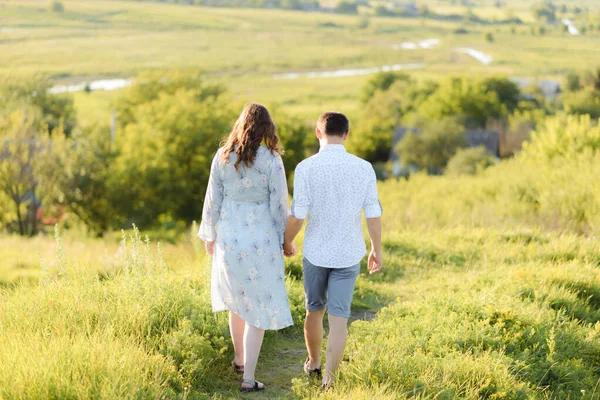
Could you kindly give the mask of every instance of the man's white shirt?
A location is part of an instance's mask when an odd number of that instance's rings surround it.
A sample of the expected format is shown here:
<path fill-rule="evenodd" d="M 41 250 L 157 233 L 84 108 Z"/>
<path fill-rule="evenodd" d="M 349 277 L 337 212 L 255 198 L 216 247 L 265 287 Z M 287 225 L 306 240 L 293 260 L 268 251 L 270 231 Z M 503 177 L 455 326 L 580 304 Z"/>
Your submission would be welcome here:
<path fill-rule="evenodd" d="M 367 252 L 361 225 L 361 214 L 363 210 L 366 218 L 376 218 L 381 216 L 382 210 L 378 197 L 376 175 L 370 163 L 346 152 L 342 144 L 321 146 L 319 153 L 303 161 L 296 167 L 294 177 L 294 195 L 290 214 L 299 219 L 308 219 L 304 238 L 303 255 L 314 265 L 330 268 L 344 268 L 358 264 Z"/>

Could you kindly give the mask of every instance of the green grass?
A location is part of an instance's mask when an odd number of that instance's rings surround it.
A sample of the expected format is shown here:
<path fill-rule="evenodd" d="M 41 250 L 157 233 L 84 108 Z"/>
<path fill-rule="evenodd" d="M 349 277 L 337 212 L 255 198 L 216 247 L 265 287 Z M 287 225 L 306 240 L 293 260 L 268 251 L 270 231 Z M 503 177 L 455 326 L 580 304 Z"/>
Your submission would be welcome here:
<path fill-rule="evenodd" d="M 469 178 L 419 176 L 408 181 L 382 183 L 379 190 L 384 209 L 384 271 L 376 276 L 360 275 L 355 293 L 349 342 L 336 389 L 324 393 L 302 376 L 301 365 L 305 355 L 301 327 L 303 312 L 300 255 L 286 262 L 288 292 L 296 325 L 281 332 L 268 332 L 256 375 L 270 387 L 261 398 L 452 399 L 599 399 L 600 329 L 600 242 L 592 229 L 587 237 L 579 235 L 581 226 L 596 226 L 595 212 L 575 225 L 568 206 L 552 214 L 552 205 L 588 192 L 587 210 L 593 210 L 598 186 L 592 175 L 596 161 L 587 160 L 587 168 L 565 162 L 560 173 L 548 168 L 546 178 L 530 188 L 537 193 L 537 218 L 528 218 L 527 197 L 509 200 L 512 190 L 491 192 L 490 187 L 503 187 L 502 175 L 516 187 L 545 172 L 535 168 L 527 170 L 516 162 L 493 167 L 489 173 Z M 22 239 L 2 236 L 0 275 L 6 286 L 0 290 L 0 341 L 9 345 L 0 348 L 0 398 L 155 398 L 237 398 L 238 378 L 228 369 L 232 354 L 225 314 L 211 314 L 209 298 L 209 264 L 198 240 L 191 235 L 160 248 L 138 239 L 134 230 L 132 240 L 118 244 L 114 235 L 92 240 L 70 231 L 58 243 L 49 238 Z M 561 186 L 570 194 L 566 197 L 551 189 Z M 39 253 L 44 261 L 41 268 L 34 267 Z M 574 180 L 571 168 L 581 171 Z M 520 170 L 519 180 L 509 171 Z M 13 280 L 21 272 L 27 279 Z"/>

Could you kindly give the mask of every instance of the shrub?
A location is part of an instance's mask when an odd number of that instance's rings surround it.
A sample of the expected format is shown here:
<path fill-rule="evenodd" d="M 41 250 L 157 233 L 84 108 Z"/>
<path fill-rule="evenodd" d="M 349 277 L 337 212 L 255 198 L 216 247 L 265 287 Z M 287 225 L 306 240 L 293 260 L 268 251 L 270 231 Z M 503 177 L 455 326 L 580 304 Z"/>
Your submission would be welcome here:
<path fill-rule="evenodd" d="M 466 146 L 466 141 L 464 135 L 464 127 L 449 119 L 428 123 L 422 128 L 422 133 L 418 134 L 409 133 L 401 140 L 396 149 L 400 156 L 401 162 L 405 165 L 412 165 L 426 170 L 432 173 L 439 173 L 444 169 L 450 159 L 456 152 L 460 148 Z"/>
<path fill-rule="evenodd" d="M 64 6 L 62 2 L 58 0 L 52 0 L 50 5 L 50 9 L 51 11 L 57 13 L 61 13 L 65 11 Z"/>
<path fill-rule="evenodd" d="M 532 133 L 530 142 L 524 144 L 522 154 L 525 159 L 544 161 L 550 161 L 556 158 L 570 158 L 574 159 L 582 155 L 592 155 L 600 152 L 600 127 L 596 122 L 593 126 L 591 119 L 588 115 L 579 116 L 565 115 L 560 115 L 548 119 Z"/>
<path fill-rule="evenodd" d="M 494 164 L 494 158 L 488 153 L 486 148 L 482 146 L 474 147 L 475 148 L 461 149 L 457 150 L 456 154 L 449 160 L 445 173 L 451 175 L 473 175 Z"/>
<path fill-rule="evenodd" d="M 495 41 L 493 33 L 489 32 L 487 32 L 484 36 L 486 41 L 491 43 Z"/>

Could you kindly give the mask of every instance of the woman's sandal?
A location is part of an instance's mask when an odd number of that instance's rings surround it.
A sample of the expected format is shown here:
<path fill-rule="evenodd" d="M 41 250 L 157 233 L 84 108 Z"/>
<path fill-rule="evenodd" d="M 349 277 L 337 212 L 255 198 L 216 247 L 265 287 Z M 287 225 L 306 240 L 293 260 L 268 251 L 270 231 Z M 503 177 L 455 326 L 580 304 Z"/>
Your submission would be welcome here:
<path fill-rule="evenodd" d="M 244 365 L 238 365 L 234 362 L 236 361 L 234 359 L 231 364 L 234 369 L 236 373 L 243 373 L 244 371 Z"/>
<path fill-rule="evenodd" d="M 265 386 L 259 387 L 259 382 L 255 380 L 243 379 L 243 383 L 245 383 L 253 386 L 251 387 L 242 387 L 240 388 L 240 392 L 245 393 L 256 392 L 265 390 Z"/>

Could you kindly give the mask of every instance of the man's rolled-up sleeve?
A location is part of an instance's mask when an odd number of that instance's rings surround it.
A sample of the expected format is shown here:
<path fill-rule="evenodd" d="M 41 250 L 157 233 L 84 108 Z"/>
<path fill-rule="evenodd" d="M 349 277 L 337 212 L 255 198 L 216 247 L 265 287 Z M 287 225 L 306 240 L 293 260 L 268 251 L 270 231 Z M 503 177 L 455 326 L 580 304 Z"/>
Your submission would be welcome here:
<path fill-rule="evenodd" d="M 366 187 L 367 191 L 365 199 L 363 206 L 364 214 L 366 218 L 376 218 L 381 217 L 383 211 L 380 202 L 378 198 L 377 185 L 377 181 L 376 176 L 374 170 L 371 170 L 368 179 Z"/>
<path fill-rule="evenodd" d="M 304 219 L 307 217 L 308 211 L 310 204 L 310 200 L 308 187 L 305 174 L 303 168 L 297 167 L 294 174 L 294 190 L 292 203 L 291 210 L 291 215 L 298 219 Z"/>

